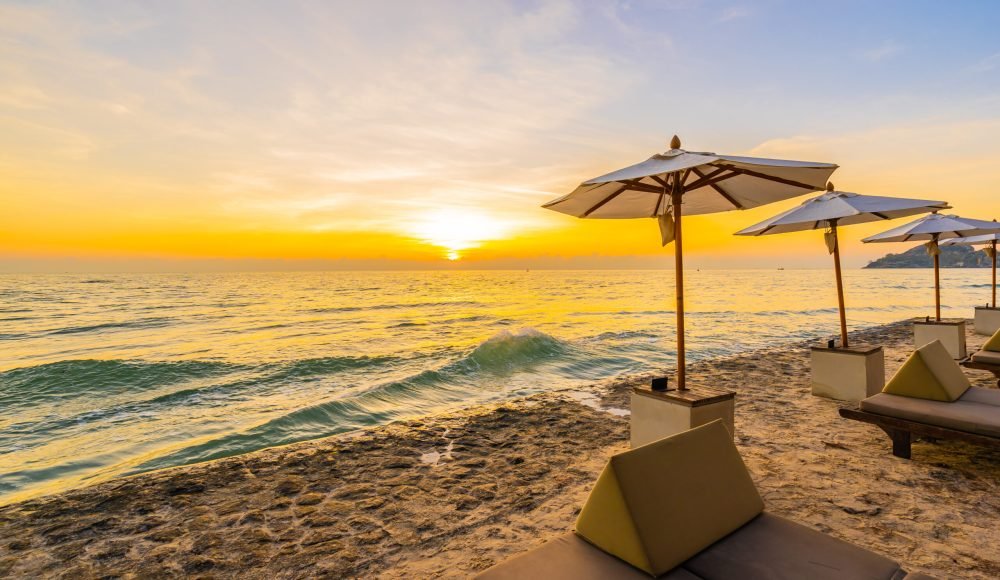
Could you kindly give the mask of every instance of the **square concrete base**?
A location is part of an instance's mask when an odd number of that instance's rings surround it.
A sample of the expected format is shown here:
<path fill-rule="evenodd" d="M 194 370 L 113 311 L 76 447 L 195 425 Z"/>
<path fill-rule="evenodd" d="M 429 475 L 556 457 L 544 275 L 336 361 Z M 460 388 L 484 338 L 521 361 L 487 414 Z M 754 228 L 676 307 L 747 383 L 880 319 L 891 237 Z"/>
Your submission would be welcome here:
<path fill-rule="evenodd" d="M 694 387 L 685 391 L 672 390 L 663 392 L 653 391 L 647 387 L 635 387 L 631 397 L 630 431 L 632 447 L 637 447 L 690 429 L 718 419 L 722 420 L 730 432 L 734 434 L 734 392 L 704 387 Z"/>
<path fill-rule="evenodd" d="M 1000 308 L 980 307 L 975 307 L 974 329 L 977 334 L 981 334 L 991 336 L 996 333 L 1000 326 Z"/>
<path fill-rule="evenodd" d="M 957 360 L 967 357 L 966 342 L 966 321 L 962 319 L 952 320 L 932 321 L 918 320 L 913 322 L 914 341 L 915 347 L 919 348 L 936 340 L 940 340 L 952 357 Z"/>
<path fill-rule="evenodd" d="M 884 352 L 882 346 L 856 345 L 846 348 L 830 348 L 823 346 L 812 347 L 811 356 L 812 394 L 842 401 L 858 401 L 881 392 L 885 382 L 885 373 Z"/>

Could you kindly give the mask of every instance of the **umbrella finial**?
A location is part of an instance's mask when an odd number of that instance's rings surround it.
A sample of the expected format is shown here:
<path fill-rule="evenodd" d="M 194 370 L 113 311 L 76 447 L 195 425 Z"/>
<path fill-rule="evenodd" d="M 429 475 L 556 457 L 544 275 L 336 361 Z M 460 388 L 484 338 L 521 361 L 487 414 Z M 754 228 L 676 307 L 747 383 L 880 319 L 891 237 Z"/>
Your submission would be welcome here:
<path fill-rule="evenodd" d="M 680 149 L 681 147 L 681 142 L 678 136 L 674 135 L 671 140 L 670 143 L 670 148 L 673 149 Z"/>
<path fill-rule="evenodd" d="M 826 191 L 831 192 L 833 192 L 835 188 L 833 183 L 829 181 L 828 182 L 826 186 Z"/>

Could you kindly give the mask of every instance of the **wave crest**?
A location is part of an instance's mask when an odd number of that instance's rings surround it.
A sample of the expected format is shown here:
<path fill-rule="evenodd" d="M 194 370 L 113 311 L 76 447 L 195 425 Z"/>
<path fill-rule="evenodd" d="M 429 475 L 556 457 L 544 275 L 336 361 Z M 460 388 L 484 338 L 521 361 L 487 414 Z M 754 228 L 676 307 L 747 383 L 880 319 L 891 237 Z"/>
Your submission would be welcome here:
<path fill-rule="evenodd" d="M 476 369 L 492 372 L 511 372 L 543 360 L 565 354 L 567 345 L 554 337 L 532 328 L 525 328 L 515 331 L 503 330 L 480 344 L 465 358 L 465 362 L 475 365 Z"/>

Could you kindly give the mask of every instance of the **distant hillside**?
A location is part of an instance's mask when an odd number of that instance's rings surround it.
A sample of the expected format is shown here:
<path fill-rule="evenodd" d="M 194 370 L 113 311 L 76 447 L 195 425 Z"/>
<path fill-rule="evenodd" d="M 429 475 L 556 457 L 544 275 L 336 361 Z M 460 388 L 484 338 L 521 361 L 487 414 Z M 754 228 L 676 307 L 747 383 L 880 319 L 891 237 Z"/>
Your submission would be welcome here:
<path fill-rule="evenodd" d="M 941 246 L 940 263 L 941 267 L 950 268 L 980 268 L 991 267 L 992 263 L 985 253 L 970 246 Z M 933 268 L 933 262 L 924 245 L 920 245 L 900 254 L 890 254 L 869 263 L 865 268 Z"/>

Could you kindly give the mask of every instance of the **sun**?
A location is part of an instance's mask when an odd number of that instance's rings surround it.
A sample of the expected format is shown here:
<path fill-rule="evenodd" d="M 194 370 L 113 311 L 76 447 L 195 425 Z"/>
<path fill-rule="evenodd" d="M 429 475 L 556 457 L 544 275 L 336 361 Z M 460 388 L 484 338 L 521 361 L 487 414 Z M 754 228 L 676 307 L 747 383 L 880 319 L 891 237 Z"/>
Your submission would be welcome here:
<path fill-rule="evenodd" d="M 451 261 L 460 260 L 463 251 L 477 247 L 486 241 L 500 239 L 506 236 L 511 228 L 508 224 L 484 212 L 467 209 L 450 208 L 432 211 L 417 219 L 411 226 L 411 233 L 415 238 L 443 249 L 445 258 Z"/>

